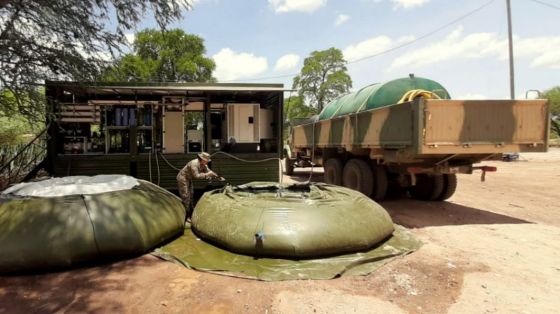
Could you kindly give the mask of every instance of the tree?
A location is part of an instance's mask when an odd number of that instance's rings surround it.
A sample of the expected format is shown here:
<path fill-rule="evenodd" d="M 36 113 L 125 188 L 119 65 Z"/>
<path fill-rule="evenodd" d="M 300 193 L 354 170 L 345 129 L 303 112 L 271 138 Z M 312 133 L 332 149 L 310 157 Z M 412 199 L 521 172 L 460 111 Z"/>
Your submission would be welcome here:
<path fill-rule="evenodd" d="M 284 120 L 293 121 L 291 120 L 303 118 L 308 118 L 315 114 L 317 114 L 317 110 L 313 107 L 307 106 L 305 105 L 301 96 L 291 96 L 285 100 L 284 105 Z"/>
<path fill-rule="evenodd" d="M 551 122 L 551 129 L 556 135 L 556 136 L 560 137 L 560 86 L 556 86 L 544 92 L 544 98 L 548 99 L 550 104 L 552 121 Z"/>
<path fill-rule="evenodd" d="M 147 11 L 152 11 L 158 24 L 162 28 L 181 17 L 183 9 L 189 8 L 188 0 L 47 0 L 40 1 L 25 0 L 0 0 L 0 89 L 10 91 L 16 98 L 0 97 L 0 113 L 9 114 L 7 111 L 15 110 L 32 119 L 36 119 L 36 114 L 44 109 L 43 96 L 36 89 L 48 79 L 66 79 L 79 81 L 94 80 L 107 65 L 108 61 L 118 53 L 126 43 L 125 32 L 132 30 L 142 19 Z"/>
<path fill-rule="evenodd" d="M 324 105 L 341 95 L 349 92 L 349 88 L 352 87 L 352 81 L 350 77 L 347 73 L 346 62 L 341 51 L 333 47 L 329 49 L 321 51 L 313 51 L 310 56 L 304 60 L 304 64 L 299 75 L 294 78 L 293 83 L 293 88 L 298 90 L 299 94 L 307 103 L 316 108 L 319 112 L 323 109 Z"/>
<path fill-rule="evenodd" d="M 291 96 L 284 100 L 284 121 L 287 121 L 283 136 L 284 142 L 288 139 L 291 127 L 300 123 L 301 122 L 296 120 L 301 119 L 308 118 L 316 114 L 317 114 L 317 110 L 313 107 L 305 105 L 302 96 Z"/>
<path fill-rule="evenodd" d="M 32 134 L 37 130 L 41 129 L 41 125 L 38 123 L 30 123 L 29 120 L 19 113 L 13 108 L 6 108 L 11 113 L 7 115 L 0 114 L 0 141 L 1 145 L 11 145 L 20 144 L 25 141 L 24 135 Z M 6 102 L 13 106 L 15 103 L 14 95 L 10 92 L 6 90 L 0 92 L 0 98 L 5 99 Z M 38 92 L 42 93 L 42 89 Z M 38 118 L 43 118 L 42 116 Z"/>
<path fill-rule="evenodd" d="M 103 76 L 103 80 L 114 81 L 166 81 L 189 82 L 201 82 L 216 81 L 212 76 L 215 65 L 214 61 L 204 55 L 206 51 L 203 39 L 198 36 L 186 33 L 182 30 L 176 29 L 165 31 L 160 31 L 152 29 L 146 29 L 136 34 L 134 44 L 134 53 L 125 55 L 109 68 Z"/>

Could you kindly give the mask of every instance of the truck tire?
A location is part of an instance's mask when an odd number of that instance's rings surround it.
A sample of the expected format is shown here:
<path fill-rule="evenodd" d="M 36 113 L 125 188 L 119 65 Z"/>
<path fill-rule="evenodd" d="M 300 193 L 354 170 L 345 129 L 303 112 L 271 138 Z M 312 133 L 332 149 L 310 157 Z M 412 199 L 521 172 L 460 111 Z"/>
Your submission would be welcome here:
<path fill-rule="evenodd" d="M 418 174 L 417 179 L 416 185 L 410 188 L 410 192 L 411 196 L 415 199 L 427 201 L 433 201 L 437 200 L 440 195 L 442 195 L 444 186 L 444 180 L 442 175 L 436 175 Z"/>
<path fill-rule="evenodd" d="M 457 185 L 457 178 L 456 174 L 444 174 L 443 177 L 443 189 L 442 193 L 438 196 L 437 200 L 440 201 L 444 201 L 448 199 L 455 193 Z"/>
<path fill-rule="evenodd" d="M 325 162 L 324 167 L 324 182 L 328 184 L 338 185 L 341 186 L 342 184 L 342 179 L 343 165 L 341 160 L 337 158 L 330 158 Z"/>
<path fill-rule="evenodd" d="M 366 161 L 359 159 L 351 159 L 345 164 L 343 171 L 342 182 L 343 186 L 360 192 L 367 196 L 371 196 L 373 191 L 374 184 L 374 180 L 372 170 Z"/>
<path fill-rule="evenodd" d="M 373 178 L 374 179 L 372 193 L 371 198 L 376 201 L 380 201 L 384 200 L 387 194 L 388 188 L 388 178 L 386 169 L 384 166 L 375 164 L 371 166 L 372 170 Z"/>
<path fill-rule="evenodd" d="M 294 163 L 287 155 L 284 159 L 284 170 L 286 175 L 293 175 L 294 173 Z"/>

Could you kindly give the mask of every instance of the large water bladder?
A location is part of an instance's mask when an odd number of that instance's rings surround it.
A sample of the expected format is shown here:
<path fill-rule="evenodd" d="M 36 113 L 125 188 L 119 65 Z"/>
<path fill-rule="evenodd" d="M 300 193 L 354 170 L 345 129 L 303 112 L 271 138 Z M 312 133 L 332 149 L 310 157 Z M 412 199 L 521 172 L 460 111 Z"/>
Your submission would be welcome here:
<path fill-rule="evenodd" d="M 228 186 L 220 189 L 205 193 L 198 203 L 193 213 L 192 224 L 193 231 L 204 240 L 233 252 L 247 255 L 290 258 L 308 258 L 337 255 L 366 250 L 374 246 L 391 235 L 394 230 L 393 222 L 388 214 L 381 206 L 362 194 L 347 188 L 319 183 L 281 187 L 274 183 L 257 182 L 235 187 Z"/>

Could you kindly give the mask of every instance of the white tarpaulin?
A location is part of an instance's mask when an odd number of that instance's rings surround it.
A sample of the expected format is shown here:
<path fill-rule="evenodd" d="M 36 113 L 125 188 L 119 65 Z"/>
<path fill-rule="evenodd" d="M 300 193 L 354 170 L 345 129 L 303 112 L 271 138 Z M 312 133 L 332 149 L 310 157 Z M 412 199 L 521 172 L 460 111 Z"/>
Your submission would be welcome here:
<path fill-rule="evenodd" d="M 115 191 L 128 190 L 140 184 L 137 179 L 126 175 L 98 175 L 96 176 L 74 176 L 70 177 L 54 178 L 36 182 L 21 183 L 13 186 L 2 192 L 2 194 L 10 194 L 20 196 L 53 197 L 82 194 L 95 194 Z"/>

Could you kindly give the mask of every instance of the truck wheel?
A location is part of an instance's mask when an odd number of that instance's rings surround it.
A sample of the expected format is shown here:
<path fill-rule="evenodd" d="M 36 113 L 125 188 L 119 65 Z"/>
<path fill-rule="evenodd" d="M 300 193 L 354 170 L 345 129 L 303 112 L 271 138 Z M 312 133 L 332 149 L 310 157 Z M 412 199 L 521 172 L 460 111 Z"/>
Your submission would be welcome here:
<path fill-rule="evenodd" d="M 353 189 L 362 193 L 367 196 L 372 195 L 374 183 L 372 170 L 366 161 L 359 159 L 350 159 L 344 167 L 343 172 L 342 182 L 343 186 Z"/>
<path fill-rule="evenodd" d="M 457 185 L 457 178 L 456 174 L 444 174 L 443 177 L 443 190 L 442 192 L 437 198 L 438 201 L 443 201 L 448 199 L 455 193 Z"/>
<path fill-rule="evenodd" d="M 387 194 L 388 188 L 388 181 L 387 172 L 385 167 L 380 165 L 372 165 L 372 171 L 374 182 L 372 183 L 373 187 L 372 190 L 371 198 L 376 201 L 380 201 L 384 200 Z"/>
<path fill-rule="evenodd" d="M 342 185 L 342 174 L 343 166 L 341 160 L 336 158 L 330 158 L 325 162 L 324 167 L 324 179 L 325 183 L 329 184 L 338 185 Z"/>
<path fill-rule="evenodd" d="M 293 175 L 294 173 L 294 164 L 292 160 L 287 156 L 284 159 L 284 170 L 286 175 Z"/>
<path fill-rule="evenodd" d="M 442 175 L 433 175 L 421 174 L 417 176 L 417 180 L 416 185 L 410 188 L 410 193 L 413 198 L 420 200 L 429 201 L 433 201 L 437 199 L 442 194 L 444 185 L 444 180 Z"/>

